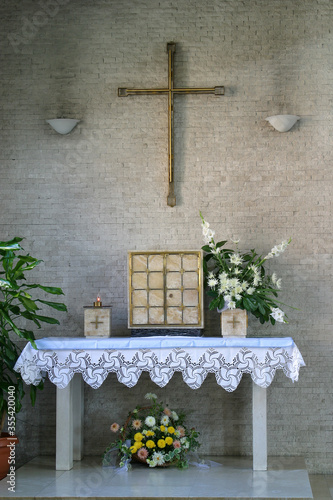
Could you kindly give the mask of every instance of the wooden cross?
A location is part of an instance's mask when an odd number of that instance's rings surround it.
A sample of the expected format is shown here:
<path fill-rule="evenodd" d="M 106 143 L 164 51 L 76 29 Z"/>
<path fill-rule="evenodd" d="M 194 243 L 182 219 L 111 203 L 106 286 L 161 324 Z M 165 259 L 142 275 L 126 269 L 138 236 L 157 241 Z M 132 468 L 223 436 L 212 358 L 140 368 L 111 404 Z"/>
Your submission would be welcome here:
<path fill-rule="evenodd" d="M 95 329 L 98 329 L 98 324 L 103 324 L 102 320 L 101 322 L 98 321 L 98 317 L 96 315 L 95 321 L 92 321 L 91 324 L 95 324 Z"/>
<path fill-rule="evenodd" d="M 234 314 L 233 317 L 232 321 L 227 321 L 228 324 L 232 324 L 233 325 L 233 329 L 234 329 L 236 324 L 238 323 L 238 324 L 241 322 L 236 320 Z"/>
<path fill-rule="evenodd" d="M 211 88 L 174 88 L 174 57 L 176 46 L 174 42 L 167 43 L 168 61 L 168 88 L 144 89 L 134 89 L 118 88 L 118 97 L 124 97 L 134 95 L 159 95 L 163 94 L 168 96 L 168 174 L 169 190 L 167 200 L 168 206 L 172 207 L 176 205 L 176 199 L 174 189 L 174 105 L 174 94 L 212 94 L 218 96 L 224 95 L 224 87 L 220 86 Z"/>

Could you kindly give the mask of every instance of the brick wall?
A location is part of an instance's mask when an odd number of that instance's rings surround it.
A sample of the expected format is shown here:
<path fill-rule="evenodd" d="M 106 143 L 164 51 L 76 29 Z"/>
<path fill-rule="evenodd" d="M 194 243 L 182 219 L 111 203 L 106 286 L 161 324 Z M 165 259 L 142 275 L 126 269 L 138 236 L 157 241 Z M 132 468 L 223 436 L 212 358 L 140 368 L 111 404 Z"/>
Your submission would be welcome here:
<path fill-rule="evenodd" d="M 293 336 L 307 363 L 298 383 L 294 385 L 280 372 L 268 392 L 269 414 L 269 455 L 304 455 L 311 472 L 333 472 L 332 433 L 332 220 L 331 216 L 332 162 L 332 36 L 333 4 L 327 0 L 259 0 L 248 2 L 237 0 L 176 0 L 157 1 L 57 0 L 5 0 L 1 2 L 1 126 L 0 171 L 1 239 L 24 235 L 26 250 L 44 261 L 33 277 L 44 283 L 63 287 L 69 312 L 57 329 L 46 327 L 35 335 L 83 336 L 83 306 L 91 304 L 98 292 L 113 308 L 113 334 L 127 336 L 127 250 L 197 249 L 202 245 L 199 208 L 221 238 L 239 237 L 241 249 L 255 248 L 263 253 L 288 236 L 294 238 L 286 254 L 270 264 L 284 282 L 281 300 L 299 309 L 289 311 L 290 325 L 263 326 L 250 319 L 249 335 Z M 154 386 L 145 375 L 131 391 L 120 385 L 112 375 L 98 392 L 86 386 L 85 453 L 99 454 L 105 449 L 110 422 L 124 417 L 149 389 L 176 406 L 184 405 L 203 434 L 203 454 L 251 454 L 250 382 L 246 377 L 234 395 L 218 389 L 212 376 L 198 392 L 186 387 L 179 376 L 163 390 Z M 177 207 L 167 207 L 167 105 L 165 96 L 117 98 L 117 87 L 157 87 L 167 85 L 166 42 L 176 41 L 175 76 L 177 86 L 207 87 L 225 85 L 225 96 L 179 96 L 175 98 L 175 175 Z M 54 452 L 55 409 L 54 386 L 48 382 L 33 411 L 26 397 L 24 412 L 18 415 L 19 461 Z M 298 114 L 301 118 L 288 134 L 276 132 L 264 118 L 281 113 Z M 75 117 L 82 120 L 69 136 L 57 135 L 44 120 L 58 116 Z M 219 317 L 206 309 L 205 336 L 219 335 Z"/>

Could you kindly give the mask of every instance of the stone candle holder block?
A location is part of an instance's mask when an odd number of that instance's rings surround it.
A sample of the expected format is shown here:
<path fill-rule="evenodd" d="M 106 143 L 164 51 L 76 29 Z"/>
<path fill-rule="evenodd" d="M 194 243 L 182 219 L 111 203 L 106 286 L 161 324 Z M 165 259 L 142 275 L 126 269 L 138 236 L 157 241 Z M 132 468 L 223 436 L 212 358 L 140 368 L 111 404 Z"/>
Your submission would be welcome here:
<path fill-rule="evenodd" d="M 96 307 L 84 306 L 84 335 L 87 337 L 111 337 L 111 316 L 112 306 L 102 306 Z"/>

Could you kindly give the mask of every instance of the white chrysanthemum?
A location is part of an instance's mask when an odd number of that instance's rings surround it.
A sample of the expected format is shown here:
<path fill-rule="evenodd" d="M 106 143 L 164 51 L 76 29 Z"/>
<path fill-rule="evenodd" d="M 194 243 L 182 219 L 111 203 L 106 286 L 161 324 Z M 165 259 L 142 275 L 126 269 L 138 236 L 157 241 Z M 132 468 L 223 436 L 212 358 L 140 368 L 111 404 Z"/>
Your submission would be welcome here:
<path fill-rule="evenodd" d="M 242 263 L 242 259 L 240 255 L 235 253 L 236 254 L 231 255 L 230 260 L 231 263 L 235 265 L 240 265 Z"/>
<path fill-rule="evenodd" d="M 214 288 L 217 284 L 218 286 L 218 281 L 215 277 L 213 278 L 208 279 L 207 283 L 210 288 Z"/>
<path fill-rule="evenodd" d="M 272 274 L 272 275 L 271 279 L 273 284 L 276 284 L 277 280 L 277 276 L 275 272 Z"/>
<path fill-rule="evenodd" d="M 165 462 L 163 454 L 160 452 L 154 452 L 153 456 L 152 454 L 152 459 L 155 463 L 156 461 L 156 465 L 163 465 Z"/>
<path fill-rule="evenodd" d="M 251 295 L 255 292 L 255 288 L 253 287 L 249 287 L 247 290 L 247 294 L 250 295 Z"/>
<path fill-rule="evenodd" d="M 277 280 L 276 282 L 276 286 L 278 289 L 282 289 L 281 288 L 282 281 L 281 278 Z"/>
<path fill-rule="evenodd" d="M 172 411 L 171 416 L 172 414 L 172 418 L 175 422 L 176 421 L 179 419 L 178 414 L 174 411 Z"/>
<path fill-rule="evenodd" d="M 185 437 L 184 437 L 180 439 L 180 441 L 182 445 L 183 448 L 188 449 L 189 447 L 189 443 L 187 438 Z"/>
<path fill-rule="evenodd" d="M 253 279 L 253 285 L 256 286 L 260 283 L 261 283 L 262 280 L 261 279 L 259 276 L 255 275 Z"/>
<path fill-rule="evenodd" d="M 169 423 L 169 417 L 167 415 L 163 415 L 161 419 L 161 424 L 167 426 Z"/>
<path fill-rule="evenodd" d="M 148 463 L 149 467 L 155 467 L 157 466 L 157 462 L 155 460 L 151 459 L 147 459 L 146 462 Z"/>
<path fill-rule="evenodd" d="M 245 281 L 241 283 L 241 286 L 243 290 L 246 290 L 249 286 L 248 282 Z"/>
<path fill-rule="evenodd" d="M 156 422 L 155 418 L 152 416 L 147 416 L 145 420 L 145 424 L 149 427 L 154 427 Z"/>
<path fill-rule="evenodd" d="M 220 285 L 220 288 L 219 286 L 218 291 L 219 295 L 224 295 L 224 293 L 229 291 L 229 287 L 226 285 Z"/>
<path fill-rule="evenodd" d="M 221 285 L 225 285 L 227 286 L 229 282 L 229 281 L 228 277 L 224 276 L 221 276 L 220 274 L 219 279 Z"/>
<path fill-rule="evenodd" d="M 241 274 L 241 271 L 237 266 L 233 271 L 234 274 L 237 275 Z"/>
<path fill-rule="evenodd" d="M 234 288 L 239 285 L 239 281 L 238 278 L 234 278 L 230 279 L 228 283 L 229 287 Z"/>
<path fill-rule="evenodd" d="M 157 395 L 153 393 L 148 393 L 145 395 L 145 399 L 151 400 L 153 399 L 157 399 Z"/>
<path fill-rule="evenodd" d="M 228 305 L 229 309 L 235 309 L 236 307 L 236 302 L 232 300 L 231 300 Z"/>
<path fill-rule="evenodd" d="M 230 294 L 226 294 L 225 296 L 224 294 L 224 299 L 225 303 L 227 303 L 231 301 L 232 299 L 232 295 Z"/>
<path fill-rule="evenodd" d="M 270 314 L 276 321 L 281 322 L 285 322 L 284 316 L 285 314 L 281 309 L 277 308 L 272 308 L 272 312 Z"/>

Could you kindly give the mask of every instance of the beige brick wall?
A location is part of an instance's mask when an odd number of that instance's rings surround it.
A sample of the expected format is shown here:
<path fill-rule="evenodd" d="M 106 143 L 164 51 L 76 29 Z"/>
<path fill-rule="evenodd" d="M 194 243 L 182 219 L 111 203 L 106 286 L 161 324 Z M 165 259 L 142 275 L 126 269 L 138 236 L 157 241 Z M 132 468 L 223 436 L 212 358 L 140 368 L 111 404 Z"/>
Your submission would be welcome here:
<path fill-rule="evenodd" d="M 44 261 L 34 276 L 42 282 L 64 287 L 69 313 L 57 329 L 45 328 L 36 335 L 83 336 L 83 306 L 91 304 L 98 292 L 113 306 L 112 324 L 115 335 L 127 335 L 127 250 L 199 249 L 202 245 L 199 208 L 222 239 L 239 236 L 241 249 L 255 248 L 263 254 L 286 237 L 294 238 L 287 253 L 270 264 L 284 282 L 281 299 L 299 309 L 289 311 L 289 326 L 263 326 L 250 320 L 250 335 L 293 336 L 307 363 L 295 385 L 279 372 L 268 392 L 269 410 L 269 454 L 274 455 L 302 455 L 312 472 L 333 472 L 332 433 L 332 222 L 331 213 L 332 172 L 333 4 L 327 0 L 208 0 L 147 1 L 67 0 L 6 0 L 1 3 L 1 130 L 0 167 L 1 239 L 24 235 L 25 249 Z M 203 434 L 202 453 L 251 454 L 250 382 L 246 376 L 237 392 L 230 394 L 218 389 L 212 376 L 199 391 L 191 391 L 178 376 L 164 390 L 156 388 L 145 375 L 134 389 L 128 390 L 111 376 L 98 392 L 86 387 L 86 454 L 103 452 L 110 422 L 124 417 L 132 406 L 140 403 L 147 390 L 153 390 L 173 405 L 192 410 L 191 417 Z M 185 96 L 175 97 L 175 174 L 177 207 L 167 207 L 167 126 L 166 97 L 117 98 L 117 87 L 159 87 L 167 84 L 166 42 L 176 41 L 175 78 L 177 86 L 225 86 L 225 97 Z M 55 409 L 54 388 L 49 382 L 32 411 L 27 397 L 24 411 L 18 415 L 19 461 L 54 452 Z M 45 119 L 62 116 L 81 118 L 81 122 L 69 136 L 59 136 L 45 123 Z M 278 133 L 264 120 L 268 116 L 283 113 L 298 114 L 301 118 L 289 133 Z M 219 335 L 219 317 L 207 310 L 205 336 Z"/>

